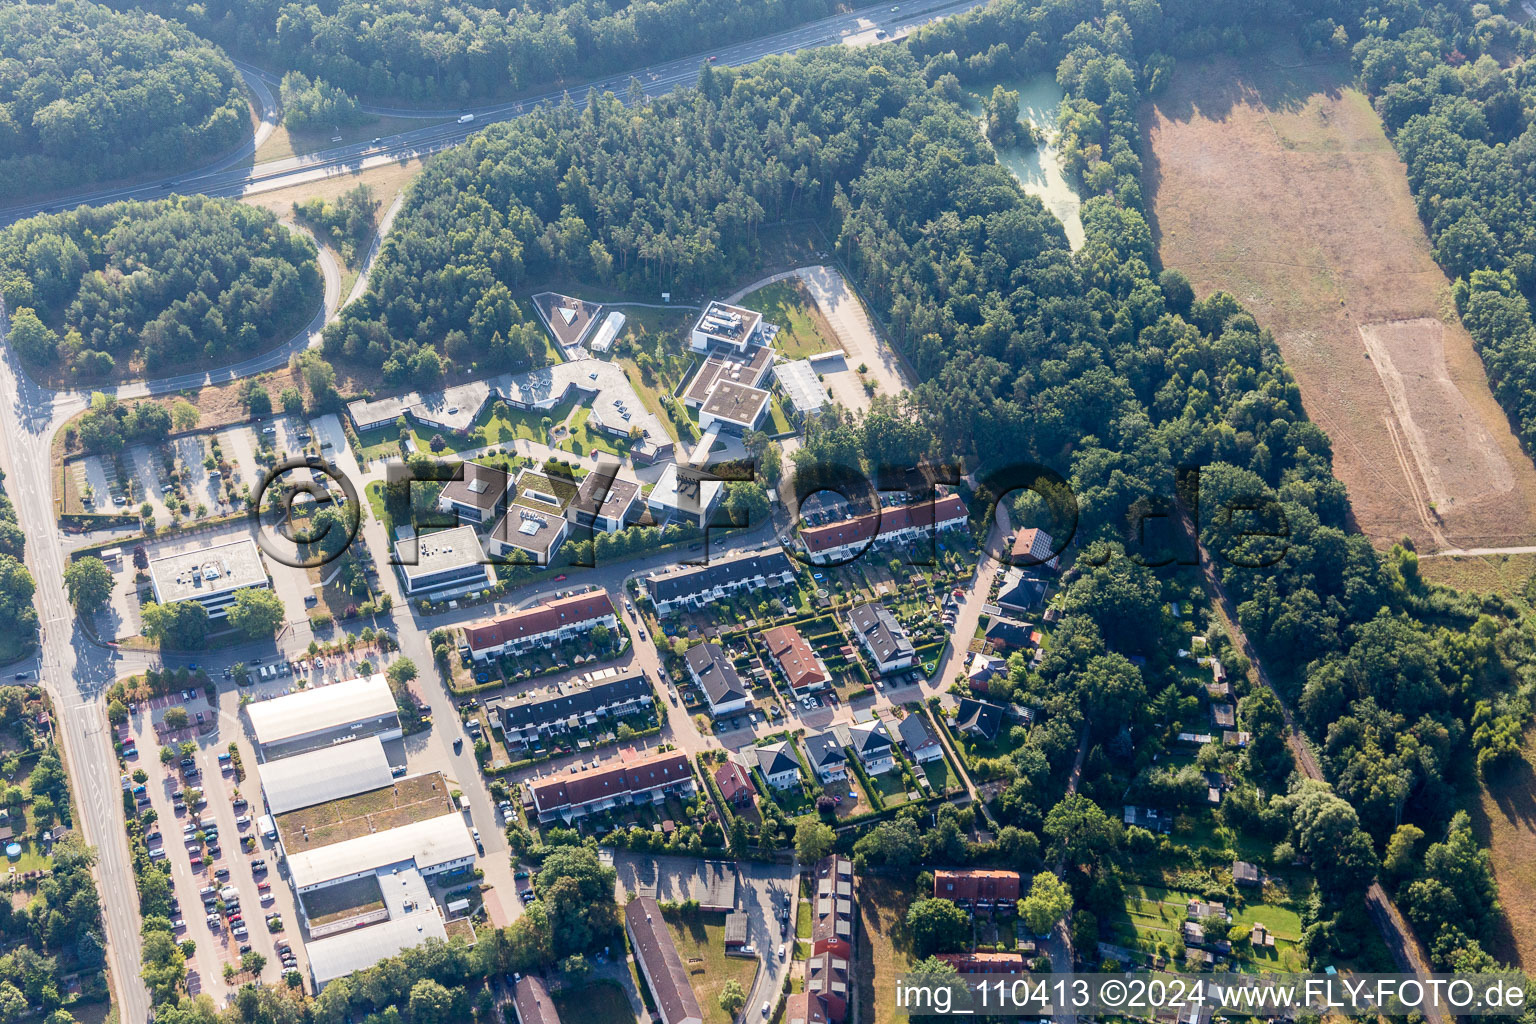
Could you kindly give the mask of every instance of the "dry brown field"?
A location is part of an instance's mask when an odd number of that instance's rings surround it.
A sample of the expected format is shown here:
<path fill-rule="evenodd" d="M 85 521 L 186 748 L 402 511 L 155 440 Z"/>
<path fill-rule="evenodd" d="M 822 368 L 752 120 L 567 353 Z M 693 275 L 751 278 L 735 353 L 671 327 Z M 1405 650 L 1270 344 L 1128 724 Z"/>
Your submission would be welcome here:
<path fill-rule="evenodd" d="M 1421 551 L 1530 544 L 1536 539 L 1536 467 L 1520 447 L 1492 394 L 1470 338 L 1453 313 L 1447 278 L 1434 262 L 1400 163 L 1366 97 L 1351 84 L 1346 63 L 1308 64 L 1299 55 L 1278 52 L 1181 65 L 1168 88 L 1145 111 L 1146 186 L 1162 261 L 1187 273 L 1200 297 L 1224 289 L 1241 301 L 1274 336 L 1299 385 L 1307 413 L 1332 438 L 1335 472 L 1347 486 L 1358 527 L 1380 546 L 1410 535 Z"/>

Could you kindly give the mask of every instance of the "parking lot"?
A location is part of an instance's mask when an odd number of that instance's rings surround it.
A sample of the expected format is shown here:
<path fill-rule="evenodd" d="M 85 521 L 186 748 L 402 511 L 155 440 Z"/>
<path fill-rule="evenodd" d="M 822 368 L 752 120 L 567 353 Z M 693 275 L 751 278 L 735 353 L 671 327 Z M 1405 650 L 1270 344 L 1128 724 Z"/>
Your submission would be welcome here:
<path fill-rule="evenodd" d="M 122 477 L 117 473 L 117 460 L 96 454 L 72 458 L 65 468 L 82 503 L 81 510 L 98 512 L 119 511 L 136 512 L 147 502 L 159 525 L 172 522 L 168 497 L 174 497 L 185 521 L 237 512 L 242 488 L 254 487 L 265 471 L 258 455 L 265 446 L 277 460 L 303 455 L 314 437 L 303 417 L 277 416 L 263 422 L 177 437 L 171 446 L 140 444 L 130 446 L 121 453 Z M 174 453 L 174 466 L 180 476 L 179 486 L 172 485 L 163 454 L 168 450 Z"/>
<path fill-rule="evenodd" d="M 243 789 L 236 781 L 232 761 L 219 761 L 240 725 L 208 701 L 202 690 L 191 690 L 136 705 L 127 724 L 139 750 L 128 769 L 142 768 L 149 777 L 139 798 L 155 810 L 157 819 L 148 831 L 152 856 L 169 862 L 178 938 L 194 940 L 196 948 L 188 963 L 188 988 L 194 994 L 207 993 L 221 1004 L 239 985 L 224 982 L 225 964 L 238 967 L 245 944 L 268 959 L 262 977 L 272 983 L 284 971 L 275 943 L 286 939 L 295 956 L 296 969 L 306 972 L 291 889 L 279 876 L 275 851 L 257 835 L 255 823 L 259 798 L 255 780 L 248 777 Z M 228 921 L 217 912 L 223 900 L 204 909 L 205 890 L 212 897 L 230 886 L 235 892 Z M 185 730 L 168 730 L 164 724 L 165 712 L 174 707 L 185 708 L 191 725 Z M 268 914 L 280 914 L 284 930 L 271 933 L 265 921 Z M 159 753 L 162 743 L 179 748 L 173 758 L 162 766 Z M 254 752 L 243 748 L 240 755 L 248 772 L 254 764 Z M 202 803 L 187 804 L 182 796 L 200 789 Z M 194 752 L 184 758 L 179 749 L 181 742 L 194 743 Z M 242 848 L 249 836 L 253 847 L 249 854 Z M 246 935 L 238 935 L 234 927 L 244 924 Z"/>

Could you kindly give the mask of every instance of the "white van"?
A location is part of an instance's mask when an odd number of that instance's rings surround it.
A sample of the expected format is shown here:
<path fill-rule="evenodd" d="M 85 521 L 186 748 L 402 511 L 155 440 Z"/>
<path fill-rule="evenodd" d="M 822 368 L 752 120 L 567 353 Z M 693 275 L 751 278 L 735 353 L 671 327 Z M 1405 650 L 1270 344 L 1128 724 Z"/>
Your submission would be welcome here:
<path fill-rule="evenodd" d="M 475 119 L 475 115 L 471 113 L 462 115 L 458 119 L 458 123 L 463 124 L 472 123 Z"/>

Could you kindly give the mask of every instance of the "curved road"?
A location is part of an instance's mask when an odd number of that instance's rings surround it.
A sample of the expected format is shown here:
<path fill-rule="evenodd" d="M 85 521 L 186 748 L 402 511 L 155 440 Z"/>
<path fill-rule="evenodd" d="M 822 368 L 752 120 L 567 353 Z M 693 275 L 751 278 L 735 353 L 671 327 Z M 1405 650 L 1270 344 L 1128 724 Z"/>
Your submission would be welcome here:
<path fill-rule="evenodd" d="M 28 541 L 27 561 L 36 580 L 41 644 L 31 663 L 54 697 L 62 743 L 79 801 L 77 823 L 87 841 L 99 850 L 98 875 L 120 1021 L 143 1024 L 151 1008 L 139 977 L 141 951 L 137 898 L 122 823 L 116 760 L 100 694 L 119 677 L 158 662 L 158 657 L 101 646 L 77 627 L 61 581 L 65 555 L 52 498 L 50 445 L 56 429 L 89 402 L 88 392 L 47 389 L 28 378 L 9 346 L 0 346 L 0 463 Z M 67 199 L 0 209 L 0 224 L 62 206 L 162 197 L 179 191 L 232 196 L 276 189 L 423 155 L 456 145 L 487 124 L 522 116 L 541 103 L 559 102 L 564 91 L 476 110 L 473 124 L 438 123 L 371 143 L 253 165 L 247 162 L 276 127 L 276 103 L 264 73 L 244 64 L 239 68 L 260 110 L 260 126 L 246 144 L 186 178 L 84 192 Z M 875 42 L 877 28 L 896 38 L 917 25 L 978 6 L 984 0 L 919 0 L 889 9 L 873 7 L 692 57 L 656 64 L 635 72 L 648 97 L 694 83 L 707 56 L 727 65 L 744 64 L 770 55 L 830 44 Z M 325 281 L 325 302 L 309 325 L 283 345 L 219 370 L 184 374 L 116 388 L 119 398 L 138 397 L 228 381 L 283 365 L 292 354 L 313 343 L 319 330 L 341 304 L 340 271 L 329 251 L 318 250 Z M 431 664 L 420 629 L 400 630 L 405 649 L 422 664 Z M 630 75 L 590 83 L 592 87 L 618 89 Z M 409 624 L 404 601 L 396 604 L 397 625 Z M 380 224 L 381 238 L 399 205 L 397 201 Z M 437 117 L 427 112 L 389 111 L 396 116 Z M 433 705 L 448 698 L 429 686 Z M 0 340 L 7 324 L 0 306 Z"/>
<path fill-rule="evenodd" d="M 440 112 L 371 107 L 370 112 L 439 122 L 382 138 L 376 143 L 357 144 L 250 165 L 234 166 L 254 154 L 257 145 L 275 128 L 275 104 L 270 89 L 271 73 L 243 63 L 236 62 L 253 94 L 265 108 L 256 138 L 211 166 L 189 172 L 187 176 L 133 185 L 99 189 L 45 202 L 0 208 L 0 225 L 49 210 L 128 199 L 154 199 L 181 192 L 240 197 L 426 156 L 458 144 L 486 125 L 522 117 L 540 105 L 559 103 L 565 95 L 584 96 L 589 88 L 615 90 L 627 103 L 626 86 L 631 77 L 639 80 L 648 98 L 696 83 L 701 64 L 713 57 L 719 65 L 740 66 L 769 56 L 829 45 L 863 45 L 900 38 L 923 24 L 980 6 L 986 0 L 916 0 L 890 7 L 876 5 L 759 38 L 733 43 L 720 49 L 665 62 L 512 102 Z M 470 124 L 458 124 L 457 117 L 470 112 L 476 119 Z"/>

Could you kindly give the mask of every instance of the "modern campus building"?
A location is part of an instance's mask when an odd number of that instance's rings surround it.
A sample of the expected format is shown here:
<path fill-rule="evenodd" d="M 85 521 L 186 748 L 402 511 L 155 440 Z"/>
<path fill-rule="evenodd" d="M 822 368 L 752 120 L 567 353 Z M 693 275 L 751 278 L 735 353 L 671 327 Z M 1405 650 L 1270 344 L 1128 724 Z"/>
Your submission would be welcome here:
<path fill-rule="evenodd" d="M 463 626 L 464 638 L 472 656 L 481 661 L 507 654 L 517 654 L 540 648 L 546 648 L 580 637 L 600 625 L 616 631 L 617 621 L 614 605 L 606 591 L 596 590 L 544 602 L 531 608 L 516 611 L 491 619 L 483 619 Z"/>
<path fill-rule="evenodd" d="M 638 516 L 641 485 L 637 479 L 617 471 L 617 467 L 600 468 L 584 477 L 567 510 L 566 517 L 573 526 L 608 533 L 615 533 L 633 522 Z"/>
<path fill-rule="evenodd" d="M 376 734 L 265 762 L 259 768 L 260 783 L 268 814 L 275 815 L 381 788 L 392 784 L 393 771 L 380 738 Z"/>
<path fill-rule="evenodd" d="M 668 462 L 645 501 L 653 519 L 660 525 L 675 521 L 681 524 L 701 527 L 707 525 L 724 494 L 724 483 L 718 480 L 702 479 L 699 473 L 687 467 L 680 467 L 674 462 Z"/>
<path fill-rule="evenodd" d="M 407 866 L 412 867 L 425 878 L 470 865 L 475 860 L 477 849 L 461 812 L 453 811 L 312 849 L 289 850 L 289 840 L 284 839 L 284 850 L 292 883 L 299 894 L 339 885 Z"/>
<path fill-rule="evenodd" d="M 376 673 L 370 676 L 309 688 L 290 694 L 247 704 L 244 709 L 262 758 L 269 761 L 372 735 L 383 741 L 401 738 L 402 730 L 394 697 L 384 676 Z"/>
<path fill-rule="evenodd" d="M 152 559 L 149 564 L 149 573 L 155 600 L 161 604 L 188 601 L 203 605 L 210 619 L 223 619 L 234 604 L 236 594 L 242 589 L 270 587 L 270 581 L 263 564 L 257 544 L 251 538 L 241 539 Z"/>
<path fill-rule="evenodd" d="M 499 515 L 506 496 L 509 480 L 508 474 L 499 468 L 466 461 L 462 464 L 463 478 L 446 482 L 439 497 L 438 510 L 447 513 L 456 513 L 461 520 L 477 524 L 492 522 Z"/>
<path fill-rule="evenodd" d="M 578 487 L 574 480 L 551 476 L 531 469 L 524 469 L 517 478 L 512 498 L 503 517 L 496 524 L 489 542 L 490 551 L 499 557 L 547 565 L 568 534 L 566 511 L 578 493 Z"/>
<path fill-rule="evenodd" d="M 405 591 L 411 597 L 441 598 L 487 588 L 492 579 L 489 565 L 474 526 L 466 526 L 414 535 L 410 527 L 402 526 L 397 532 L 402 534 L 396 543 L 396 556 Z"/>
<path fill-rule="evenodd" d="M 830 395 L 818 375 L 812 362 L 806 359 L 778 362 L 773 367 L 774 377 L 787 398 L 796 417 L 802 421 L 818 414 L 830 403 Z"/>
<path fill-rule="evenodd" d="M 760 331 L 763 322 L 760 312 L 718 301 L 712 301 L 704 309 L 690 334 L 690 346 L 694 351 L 729 350 L 744 354 L 750 345 L 762 343 Z"/>

